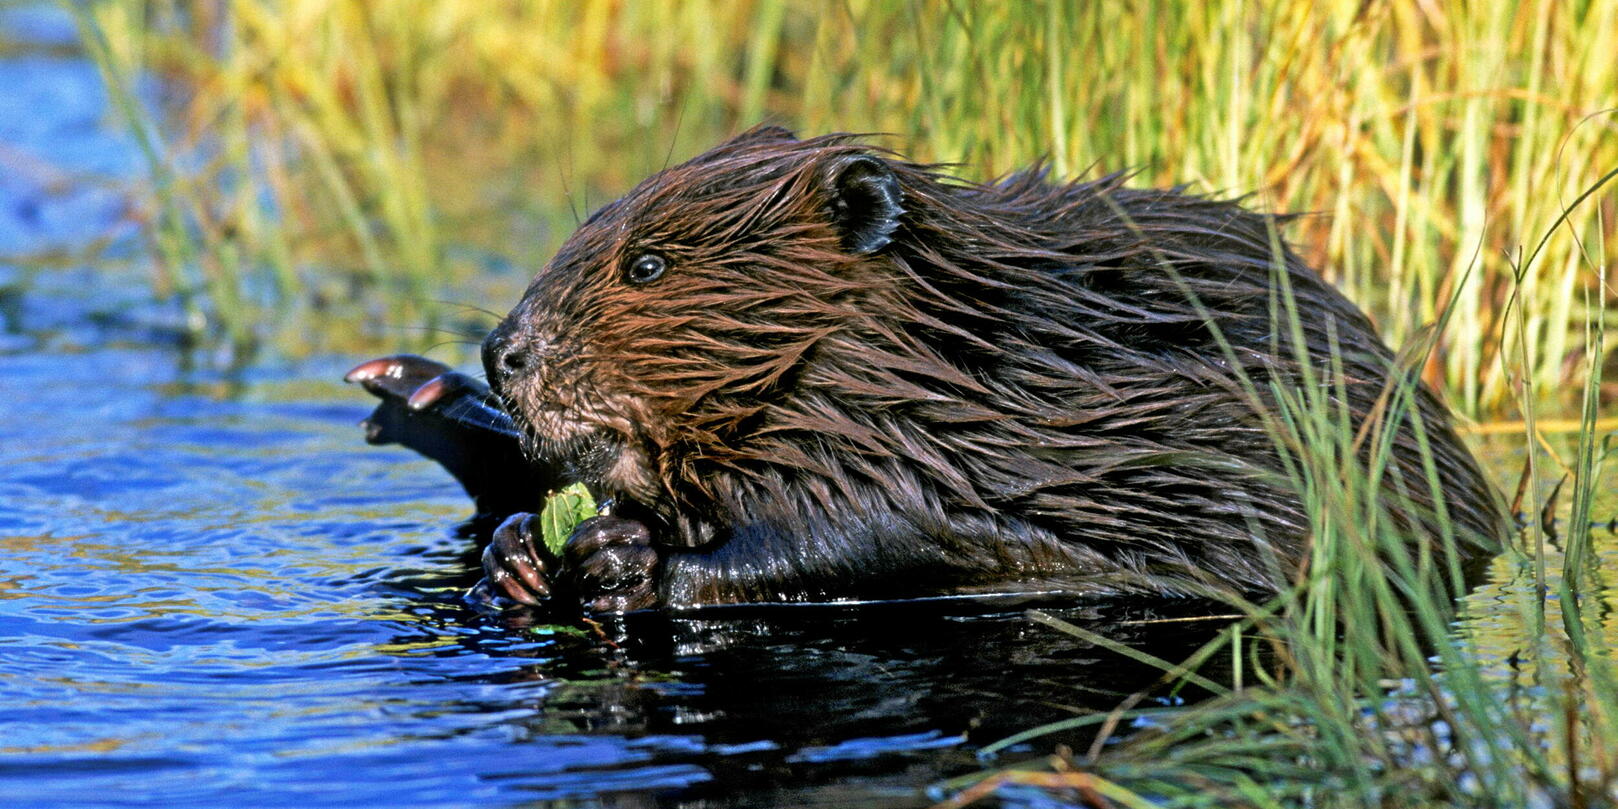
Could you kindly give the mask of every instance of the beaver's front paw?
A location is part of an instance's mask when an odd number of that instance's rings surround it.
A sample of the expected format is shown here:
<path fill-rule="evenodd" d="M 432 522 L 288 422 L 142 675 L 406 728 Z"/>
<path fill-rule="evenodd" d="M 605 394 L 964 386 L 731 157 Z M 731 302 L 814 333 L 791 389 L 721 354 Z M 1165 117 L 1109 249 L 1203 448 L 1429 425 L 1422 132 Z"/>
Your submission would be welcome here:
<path fill-rule="evenodd" d="M 538 529 L 536 514 L 518 513 L 508 518 L 494 531 L 482 557 L 485 578 L 474 587 L 472 597 L 480 602 L 497 604 L 507 601 L 529 606 L 539 606 L 546 603 L 552 596 L 551 576 L 560 564 L 537 539 Z"/>
<path fill-rule="evenodd" d="M 597 516 L 584 521 L 575 528 L 563 548 L 565 562 L 583 607 L 590 612 L 622 612 L 653 607 L 656 602 L 658 555 L 645 524 L 615 516 Z"/>

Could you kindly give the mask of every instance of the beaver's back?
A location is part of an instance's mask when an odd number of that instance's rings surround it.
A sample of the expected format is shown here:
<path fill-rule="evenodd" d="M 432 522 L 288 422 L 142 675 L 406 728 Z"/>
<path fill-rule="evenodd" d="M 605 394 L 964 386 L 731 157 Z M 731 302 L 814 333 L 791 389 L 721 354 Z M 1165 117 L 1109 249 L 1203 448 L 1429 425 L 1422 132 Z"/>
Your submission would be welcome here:
<path fill-rule="evenodd" d="M 1278 441 L 1296 459 L 1293 429 L 1308 408 L 1326 408 L 1344 447 L 1358 447 L 1361 475 L 1377 443 L 1375 425 L 1397 412 L 1387 474 L 1381 475 L 1383 504 L 1411 536 L 1436 535 L 1446 521 L 1463 541 L 1463 554 L 1494 547 L 1506 529 L 1500 498 L 1453 428 L 1446 409 L 1408 366 L 1400 368 L 1366 316 L 1286 247 L 1276 229 L 1282 220 L 1224 202 L 1167 190 L 1124 189 L 1116 176 L 1089 184 L 1050 184 L 1038 170 L 960 192 L 962 207 L 1011 224 L 1048 252 L 980 262 L 1003 286 L 966 282 L 952 291 L 985 310 L 1015 313 L 977 321 L 995 350 L 978 351 L 973 365 L 1003 389 L 1049 405 L 1034 421 L 1062 425 L 1024 445 L 1031 456 L 1048 453 L 1053 431 L 1081 444 L 1062 455 L 1079 476 L 1069 486 L 1044 486 L 1007 502 L 1060 535 L 1112 547 L 1120 554 L 1141 543 L 1184 554 L 1193 566 L 1247 579 L 1273 580 L 1273 572 L 1251 551 L 1255 538 L 1293 558 L 1309 534 L 1310 517 L 1296 490 L 1298 465 L 1283 463 Z M 1278 396 L 1293 413 L 1280 419 Z M 976 344 L 967 343 L 958 355 L 972 355 Z"/>

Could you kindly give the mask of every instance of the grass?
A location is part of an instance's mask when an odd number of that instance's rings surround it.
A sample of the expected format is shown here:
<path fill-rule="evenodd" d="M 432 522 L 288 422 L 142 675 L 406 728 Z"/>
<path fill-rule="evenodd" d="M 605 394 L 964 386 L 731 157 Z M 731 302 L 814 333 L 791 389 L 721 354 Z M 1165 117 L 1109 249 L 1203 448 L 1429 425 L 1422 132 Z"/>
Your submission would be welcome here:
<path fill-rule="evenodd" d="M 1498 641 L 1455 628 L 1453 597 L 1465 591 L 1438 550 L 1412 551 L 1377 508 L 1371 483 L 1384 467 L 1374 451 L 1363 457 L 1326 396 L 1277 391 L 1288 406 L 1273 428 L 1318 519 L 1309 577 L 1275 603 L 1235 605 L 1245 617 L 1203 653 L 1237 660 L 1235 682 L 1201 684 L 1221 695 L 1168 717 L 1126 705 L 1113 717 L 1081 717 L 1063 731 L 1149 719 L 1148 730 L 961 787 L 960 804 L 999 782 L 1025 783 L 1094 806 L 1594 806 L 1610 800 L 1618 764 L 1618 685 L 1606 622 L 1602 573 L 1588 529 L 1607 451 L 1612 263 L 1618 196 L 1598 182 L 1618 158 L 1618 0 L 1578 2 L 1061 3 L 849 2 L 541 2 L 302 0 L 103 0 L 70 6 L 127 124 L 140 134 L 153 179 L 143 190 L 156 294 L 186 307 L 200 338 L 288 351 L 418 347 L 488 325 L 445 299 L 503 311 L 579 216 L 661 167 L 763 119 L 811 132 L 865 131 L 919 159 L 960 163 L 963 175 L 987 178 L 1044 157 L 1063 175 L 1133 167 L 1141 184 L 1187 183 L 1204 193 L 1252 194 L 1253 205 L 1308 213 L 1287 235 L 1373 316 L 1394 345 L 1427 346 L 1421 369 L 1463 414 L 1518 421 L 1528 443 L 1528 513 L 1564 474 L 1565 536 L 1553 541 L 1535 523 L 1520 547 L 1495 562 L 1520 621 L 1511 676 L 1486 663 L 1480 646 Z M 1556 417 L 1572 428 L 1569 461 L 1535 449 Z M 158 76 L 168 90 L 156 105 L 135 93 L 136 76 Z M 1197 677 L 1195 661 L 1164 665 L 1168 679 Z M 1039 619 L 1097 644 L 1106 640 L 1046 616 Z"/>
<path fill-rule="evenodd" d="M 105 0 L 71 6 L 115 88 L 151 74 L 171 83 L 166 104 L 120 110 L 152 143 L 149 220 L 160 268 L 153 289 L 184 302 L 204 331 L 246 343 L 294 343 L 310 312 L 341 311 L 337 330 L 397 345 L 405 328 L 461 326 L 442 295 L 502 311 L 584 210 L 616 196 L 647 174 L 762 119 L 810 133 L 838 130 L 894 133 L 883 141 L 921 159 L 960 163 L 964 174 L 986 178 L 1046 156 L 1061 174 L 1134 167 L 1142 184 L 1188 183 L 1205 193 L 1248 194 L 1262 207 L 1312 213 L 1290 235 L 1401 344 L 1437 318 L 1437 301 L 1455 299 L 1454 321 L 1426 369 L 1461 411 L 1482 417 L 1512 413 L 1522 384 L 1539 393 L 1578 388 L 1588 349 L 1580 335 L 1600 280 L 1578 245 L 1611 242 L 1618 212 L 1611 194 L 1582 207 L 1559 229 L 1546 227 L 1564 203 L 1618 160 L 1618 29 L 1618 2 L 1474 3 L 1206 3 L 718 2 L 481 3 L 470 0 L 376 3 L 359 0 Z M 1519 280 L 1517 234 L 1553 232 L 1543 254 Z M 1508 304 L 1522 313 L 1513 330 L 1505 329 Z M 486 268 L 510 269 L 490 284 Z"/>
<path fill-rule="evenodd" d="M 1057 733 L 1099 728 L 1087 753 L 1063 749 L 1049 759 L 961 779 L 946 806 L 966 806 L 1011 783 L 1055 792 L 1081 806 L 1230 807 L 1595 807 L 1618 801 L 1618 666 L 1611 629 L 1608 583 L 1592 540 L 1593 505 L 1603 483 L 1611 436 L 1597 430 L 1602 367 L 1594 361 L 1585 371 L 1580 423 L 1562 485 L 1572 505 L 1566 512 L 1534 498 L 1542 470 L 1528 469 L 1528 514 L 1566 514 L 1559 536 L 1538 520 L 1493 565 L 1494 587 L 1471 594 L 1447 542 L 1415 544 L 1390 519 L 1376 482 L 1391 471 L 1387 451 L 1397 419 L 1388 418 L 1364 435 L 1343 417 L 1329 377 L 1272 392 L 1281 405 L 1270 428 L 1309 507 L 1315 532 L 1306 566 L 1293 588 L 1269 603 L 1232 602 L 1241 619 L 1185 662 L 1155 661 L 1165 677 L 1105 716 L 1086 716 L 1027 731 L 984 748 L 988 755 Z M 1140 699 L 1165 683 L 1189 683 L 1216 695 L 1185 710 L 1137 709 Z M 1138 660 L 1145 655 L 1044 613 L 1031 613 L 1035 621 Z M 1198 672 L 1201 663 L 1217 653 L 1235 659 L 1231 683 L 1212 682 Z M 1108 745 L 1120 720 L 1149 719 L 1148 729 Z M 1594 317 L 1584 335 L 1588 357 L 1599 357 L 1603 318 Z M 1303 316 L 1282 296 L 1277 327 L 1297 329 Z M 1487 627 L 1503 613 L 1516 619 L 1515 631 Z M 1402 412 L 1406 389 L 1394 388 L 1389 413 Z"/>

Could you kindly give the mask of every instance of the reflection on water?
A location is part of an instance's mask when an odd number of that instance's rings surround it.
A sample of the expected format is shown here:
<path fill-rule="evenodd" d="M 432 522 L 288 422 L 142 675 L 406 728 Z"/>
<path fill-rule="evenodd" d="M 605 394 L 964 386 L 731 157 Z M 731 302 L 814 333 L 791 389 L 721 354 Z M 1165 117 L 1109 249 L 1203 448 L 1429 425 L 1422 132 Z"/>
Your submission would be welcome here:
<path fill-rule="evenodd" d="M 467 546 L 451 529 L 467 507 L 453 483 L 427 463 L 363 446 L 355 426 L 367 405 L 351 391 L 304 381 L 337 378 L 341 364 L 306 366 L 242 382 L 231 397 L 208 394 L 218 380 L 188 379 L 162 350 L 107 347 L 78 353 L 18 353 L 0 357 L 0 516 L 0 625 L 7 651 L 0 659 L 0 787 L 22 805 L 80 805 L 106 795 L 140 795 L 162 805 L 256 803 L 295 792 L 304 805 L 389 801 L 412 805 L 636 794 L 655 804 L 748 794 L 761 805 L 866 800 L 900 805 L 922 801 L 920 786 L 977 766 L 969 749 L 1035 723 L 1114 703 L 1152 676 L 1011 615 L 943 615 L 934 608 L 778 609 L 693 620 L 639 615 L 603 628 L 618 648 L 587 632 L 555 631 L 477 614 L 457 599 L 471 569 Z M 1119 604 L 1070 615 L 1117 637 L 1138 638 L 1141 609 Z M 1151 643 L 1165 654 L 1184 653 L 1196 637 L 1157 631 Z"/>
<path fill-rule="evenodd" d="M 474 568 L 468 542 L 453 535 L 468 506 L 447 475 L 409 455 L 364 447 L 355 424 L 368 407 L 362 396 L 332 383 L 346 365 L 336 360 L 225 379 L 180 369 L 168 350 L 107 344 L 87 350 L 0 353 L 0 632 L 0 790 L 14 805 L 82 806 L 111 797 L 168 806 L 272 803 L 291 794 L 305 806 L 384 802 L 416 806 L 578 799 L 578 805 L 925 805 L 925 785 L 979 767 L 973 749 L 1031 725 L 1111 706 L 1153 680 L 1153 673 L 1011 614 L 945 614 L 932 607 L 760 609 L 696 618 L 633 616 L 593 631 L 526 626 L 520 617 L 483 616 L 458 600 Z M 1504 677 L 1518 671 L 1526 630 L 1504 565 L 1468 602 L 1468 625 Z M 1175 660 L 1202 639 L 1194 626 L 1140 624 L 1154 613 L 1141 605 L 1107 604 L 1069 611 L 1068 618 Z"/>

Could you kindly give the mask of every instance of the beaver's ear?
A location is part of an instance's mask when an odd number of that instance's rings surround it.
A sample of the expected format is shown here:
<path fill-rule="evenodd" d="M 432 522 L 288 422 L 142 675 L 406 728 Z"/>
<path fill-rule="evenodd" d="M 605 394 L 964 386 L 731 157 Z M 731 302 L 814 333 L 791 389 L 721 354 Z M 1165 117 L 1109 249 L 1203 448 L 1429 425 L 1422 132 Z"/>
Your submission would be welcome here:
<path fill-rule="evenodd" d="M 903 195 L 897 178 L 887 162 L 871 155 L 857 154 L 837 159 L 829 168 L 827 185 L 830 196 L 830 212 L 834 223 L 841 233 L 846 248 L 860 254 L 875 253 L 890 244 L 903 212 Z"/>

